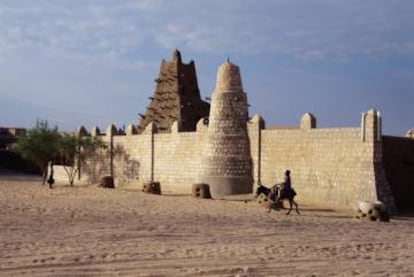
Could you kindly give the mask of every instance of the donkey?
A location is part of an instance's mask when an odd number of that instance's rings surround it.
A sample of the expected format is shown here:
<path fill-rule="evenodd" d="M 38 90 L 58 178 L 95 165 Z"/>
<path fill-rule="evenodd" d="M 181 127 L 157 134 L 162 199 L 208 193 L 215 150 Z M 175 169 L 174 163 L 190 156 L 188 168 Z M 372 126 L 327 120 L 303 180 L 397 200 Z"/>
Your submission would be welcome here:
<path fill-rule="evenodd" d="M 259 185 L 256 190 L 256 197 L 262 193 L 266 195 L 268 198 L 276 203 L 281 200 L 286 199 L 289 201 L 290 206 L 289 211 L 285 214 L 289 215 L 292 210 L 293 206 L 294 205 L 295 205 L 295 209 L 297 214 L 300 214 L 298 207 L 298 205 L 294 200 L 295 195 L 296 197 L 296 193 L 294 189 L 292 188 L 288 190 L 284 189 L 282 185 L 277 184 L 269 188 L 260 184 Z M 268 212 L 270 212 L 272 205 L 271 205 Z"/>

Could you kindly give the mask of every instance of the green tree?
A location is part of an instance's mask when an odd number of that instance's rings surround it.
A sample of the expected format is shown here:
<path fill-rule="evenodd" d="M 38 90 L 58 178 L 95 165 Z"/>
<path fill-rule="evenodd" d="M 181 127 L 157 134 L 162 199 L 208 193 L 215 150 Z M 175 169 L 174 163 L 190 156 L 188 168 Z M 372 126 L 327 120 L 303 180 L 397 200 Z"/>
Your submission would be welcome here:
<path fill-rule="evenodd" d="M 69 135 L 64 135 L 60 138 L 58 148 L 58 152 L 59 162 L 63 167 L 68 176 L 68 179 L 71 186 L 73 186 L 74 182 L 76 176 L 79 172 L 81 164 L 86 158 L 88 156 L 99 148 L 104 146 L 104 144 L 98 137 L 82 136 L 71 134 Z"/>
<path fill-rule="evenodd" d="M 43 184 L 45 184 L 46 180 L 48 162 L 54 160 L 58 152 L 59 144 L 61 137 L 58 132 L 57 126 L 50 128 L 47 121 L 37 120 L 36 127 L 29 130 L 26 135 L 18 138 L 17 142 L 13 145 L 12 150 L 15 152 L 20 154 L 23 158 L 31 161 L 39 168 L 42 173 L 43 179 Z"/>
<path fill-rule="evenodd" d="M 71 134 L 60 134 L 57 127 L 50 128 L 47 121 L 38 120 L 35 128 L 29 130 L 25 136 L 19 137 L 17 141 L 12 148 L 14 152 L 19 153 L 22 157 L 35 163 L 37 167 L 41 170 L 43 178 L 43 184 L 45 184 L 47 178 L 48 162 L 52 161 L 56 164 L 62 165 L 67 174 L 70 185 L 73 186 L 76 175 L 79 174 L 81 164 L 86 158 L 89 155 L 101 147 L 104 148 L 105 146 L 101 139 L 94 137 Z"/>

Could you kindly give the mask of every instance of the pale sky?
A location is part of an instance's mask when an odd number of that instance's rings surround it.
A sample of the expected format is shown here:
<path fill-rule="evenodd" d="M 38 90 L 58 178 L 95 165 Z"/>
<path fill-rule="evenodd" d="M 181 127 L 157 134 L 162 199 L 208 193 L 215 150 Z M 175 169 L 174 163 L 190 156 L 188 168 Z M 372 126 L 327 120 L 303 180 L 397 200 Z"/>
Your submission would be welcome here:
<path fill-rule="evenodd" d="M 311 112 L 317 117 L 319 127 L 359 127 L 362 112 L 375 108 L 382 113 L 384 134 L 403 136 L 414 124 L 414 0 L 234 0 L 230 1 L 168 0 L 0 0 L 0 126 L 33 128 L 37 118 L 47 120 L 61 130 L 71 131 L 82 125 L 89 129 L 95 124 L 104 130 L 111 123 L 121 126 L 137 122 L 138 112 L 143 114 L 155 87 L 154 79 L 158 76 L 161 59 L 170 59 L 175 47 L 181 51 L 184 62 L 195 61 L 202 97 L 209 97 L 214 89 L 217 67 L 229 57 L 232 62 L 240 66 L 244 88 L 247 93 L 250 105 L 249 115 L 261 114 L 268 125 L 296 125 L 304 113 Z"/>

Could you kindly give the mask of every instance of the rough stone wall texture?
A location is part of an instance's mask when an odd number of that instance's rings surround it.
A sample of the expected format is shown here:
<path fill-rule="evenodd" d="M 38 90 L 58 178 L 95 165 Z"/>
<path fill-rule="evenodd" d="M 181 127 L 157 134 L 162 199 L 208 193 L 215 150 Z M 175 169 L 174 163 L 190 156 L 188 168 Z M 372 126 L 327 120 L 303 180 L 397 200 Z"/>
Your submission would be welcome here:
<path fill-rule="evenodd" d="M 217 79 L 215 91 L 213 92 L 209 120 L 209 125 L 207 133 L 207 139 L 203 151 L 201 170 L 198 182 L 209 184 L 211 194 L 214 199 L 221 199 L 227 196 L 238 194 L 247 194 L 252 192 L 253 181 L 252 174 L 252 163 L 249 138 L 247 131 L 248 110 L 247 95 L 243 90 L 239 67 L 229 62 L 227 62 L 221 65 L 217 73 Z"/>
<path fill-rule="evenodd" d="M 265 127 L 265 123 L 263 119 L 259 115 L 255 115 L 247 124 L 248 129 L 248 133 L 250 144 L 250 155 L 252 159 L 252 167 L 253 184 L 258 185 L 256 184 L 261 184 L 262 172 L 262 153 L 261 132 Z M 254 185 L 253 190 L 254 191 L 256 187 Z"/>
<path fill-rule="evenodd" d="M 377 198 L 379 200 L 386 204 L 387 204 L 389 210 L 393 213 L 397 212 L 397 208 L 395 202 L 388 180 L 386 177 L 383 164 L 382 126 L 382 120 L 379 112 L 374 109 L 372 109 L 363 114 L 361 121 L 361 128 L 363 135 L 363 139 L 364 143 L 372 144 L 373 153 L 372 158 L 373 162 L 373 173 L 374 179 L 374 186 L 376 190 Z M 372 171 L 367 170 L 367 172 L 372 172 Z"/>
<path fill-rule="evenodd" d="M 92 130 L 93 136 L 98 135 L 107 146 L 107 149 L 98 149 L 93 153 L 88 156 L 86 160 L 81 163 L 80 170 L 81 181 L 89 184 L 94 183 L 98 183 L 101 177 L 111 175 L 110 164 L 110 152 L 109 152 L 111 144 L 111 138 L 108 136 L 103 135 L 103 136 L 99 135 L 99 131 L 95 133 L 97 130 L 95 126 Z"/>
<path fill-rule="evenodd" d="M 178 132 L 170 134 L 156 134 L 154 137 L 154 153 L 156 158 L 154 160 L 154 179 L 160 182 L 163 190 L 165 191 L 185 193 L 191 194 L 191 185 L 196 182 L 197 175 L 200 170 L 202 146 L 204 143 L 205 136 L 201 133 L 191 132 Z"/>
<path fill-rule="evenodd" d="M 366 200 L 371 201 L 380 200 L 386 203 L 391 210 L 395 210 L 395 203 L 382 164 L 382 148 L 380 130 L 380 116 L 374 109 L 363 115 L 361 122 L 361 128 L 315 129 L 304 128 L 285 130 L 287 129 L 262 130 L 262 152 L 261 156 L 262 170 L 261 182 L 271 185 L 283 182 L 283 175 L 286 169 L 291 169 L 293 187 L 297 190 L 299 201 L 316 204 L 322 204 L 339 208 L 348 208 L 355 207 L 358 200 Z"/>
<path fill-rule="evenodd" d="M 56 184 L 63 184 L 68 185 L 69 183 L 69 178 L 64 166 L 58 165 L 54 165 L 53 168 L 53 176 Z M 48 167 L 47 177 L 48 176 L 50 176 L 50 167 Z M 68 169 L 71 167 L 67 167 Z M 78 184 L 75 182 L 74 182 L 74 183 Z M 75 179 L 76 181 L 76 178 Z"/>
<path fill-rule="evenodd" d="M 284 170 L 290 169 L 292 173 L 292 183 L 298 194 L 298 202 L 334 208 L 354 209 L 358 200 L 383 201 L 393 210 L 394 199 L 404 207 L 412 202 L 413 175 L 412 162 L 414 150 L 414 141 L 410 139 L 393 139 L 377 136 L 376 119 L 372 119 L 368 116 L 363 117 L 360 128 L 311 129 L 307 128 L 289 129 L 264 129 L 264 120 L 258 116 L 254 116 L 247 124 L 250 145 L 245 148 L 249 149 L 252 162 L 254 184 L 262 183 L 269 186 L 283 181 Z M 164 192 L 191 193 L 191 185 L 198 181 L 203 168 L 202 152 L 207 143 L 208 129 L 201 120 L 197 126 L 197 132 L 180 132 L 174 127 L 172 133 L 152 133 L 157 131 L 154 125 L 149 126 L 144 133 L 137 135 L 113 135 L 112 139 L 108 134 L 101 137 L 108 144 L 108 148 L 100 151 L 88 159 L 89 169 L 93 164 L 96 179 L 89 177 L 84 164 L 82 175 L 85 180 L 95 182 L 103 175 L 110 175 L 111 158 L 116 187 L 127 184 L 139 187 L 145 182 L 150 180 L 159 181 Z M 405 163 L 405 168 L 395 165 L 394 161 Z"/>
<path fill-rule="evenodd" d="M 202 129 L 197 132 L 188 132 L 154 133 L 158 131 L 151 124 L 142 134 L 136 135 L 113 135 L 112 139 L 108 134 L 100 137 L 108 145 L 106 149 L 100 150 L 88 158 L 86 162 L 82 164 L 82 180 L 89 183 L 97 183 L 102 176 L 111 174 L 111 164 L 116 187 L 126 185 L 140 188 L 142 183 L 153 180 L 161 182 L 162 186 L 162 190 L 166 192 L 191 193 L 191 186 L 195 181 L 199 169 L 201 154 L 201 146 L 205 137 L 205 130 Z"/>
<path fill-rule="evenodd" d="M 303 202 L 339 207 L 346 207 L 353 206 L 357 200 L 376 200 L 372 155 L 372 149 L 371 145 L 361 142 L 361 135 L 359 127 L 349 129 L 315 129 L 305 130 L 301 129 L 293 130 L 262 130 L 262 183 L 270 185 L 283 182 L 283 175 L 286 169 L 291 169 L 292 183 L 298 194 L 298 201 Z"/>
<path fill-rule="evenodd" d="M 114 178 L 116 186 L 126 185 L 127 184 L 139 186 L 143 180 L 150 180 L 151 176 L 151 134 L 143 134 L 139 136 L 135 135 L 115 136 L 113 138 L 113 146 L 112 150 L 113 168 Z M 110 164 L 110 155 L 107 155 L 107 163 Z"/>

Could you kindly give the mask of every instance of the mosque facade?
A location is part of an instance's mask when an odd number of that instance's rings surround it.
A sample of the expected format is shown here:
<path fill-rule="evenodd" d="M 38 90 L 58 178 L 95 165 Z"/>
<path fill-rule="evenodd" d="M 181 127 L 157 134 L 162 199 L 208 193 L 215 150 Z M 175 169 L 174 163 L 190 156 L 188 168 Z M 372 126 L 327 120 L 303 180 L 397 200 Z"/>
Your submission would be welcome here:
<path fill-rule="evenodd" d="M 348 128 L 317 128 L 317 118 L 310 113 L 305 113 L 298 121 L 298 126 L 287 128 L 268 128 L 260 115 L 249 116 L 247 101 L 248 95 L 243 89 L 240 67 L 228 61 L 221 65 L 218 70 L 215 90 L 212 94 L 210 104 L 201 99 L 193 61 L 183 65 L 180 52 L 176 50 L 171 61 L 162 61 L 159 77 L 155 80 L 156 88 L 145 113 L 140 115 L 138 125 L 130 124 L 124 132 L 119 132 L 116 126 L 109 125 L 104 133 L 95 126 L 89 133 L 82 127 L 78 130 L 79 134 L 97 136 L 108 144 L 108 148 L 91 155 L 81 166 L 81 181 L 93 183 L 105 175 L 113 175 L 116 186 L 141 186 L 143 182 L 152 181 L 160 182 L 163 193 L 191 193 L 192 184 L 201 182 L 209 185 L 213 198 L 222 199 L 229 195 L 251 193 L 259 183 L 269 186 L 283 181 L 283 173 L 288 168 L 291 172 L 293 185 L 298 194 L 298 202 L 342 209 L 353 209 L 359 200 L 384 202 L 393 210 L 414 209 L 414 132 L 410 129 L 405 137 L 383 136 L 381 128 L 381 116 L 375 108 L 362 114 L 359 126 Z"/>

